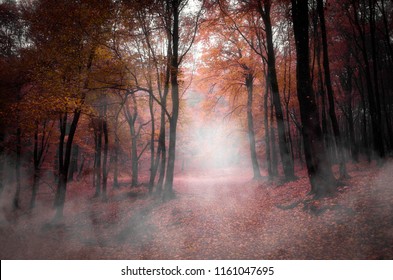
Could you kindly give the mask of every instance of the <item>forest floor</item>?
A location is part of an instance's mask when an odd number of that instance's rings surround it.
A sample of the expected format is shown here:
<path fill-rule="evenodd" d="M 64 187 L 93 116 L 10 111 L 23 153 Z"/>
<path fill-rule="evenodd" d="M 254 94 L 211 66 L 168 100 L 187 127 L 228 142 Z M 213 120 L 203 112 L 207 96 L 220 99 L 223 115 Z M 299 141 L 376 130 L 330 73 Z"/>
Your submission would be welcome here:
<path fill-rule="evenodd" d="M 68 189 L 64 221 L 54 224 L 50 222 L 55 212 L 51 207 L 53 194 L 43 186 L 38 197 L 39 203 L 33 211 L 23 209 L 11 211 L 10 203 L 6 201 L 7 191 L 3 191 L 0 215 L 0 259 L 7 259 L 393 259 L 393 162 L 389 161 L 382 167 L 362 163 L 348 166 L 351 178 L 346 181 L 335 196 L 314 201 L 307 194 L 310 187 L 304 172 L 299 174 L 299 180 L 282 184 L 265 180 L 251 181 L 251 174 L 239 169 L 224 169 L 207 172 L 193 172 L 189 174 L 178 174 L 175 181 L 176 198 L 165 202 L 148 195 L 144 187 L 133 188 L 123 187 L 119 190 L 110 190 L 108 202 L 103 202 L 98 198 L 92 198 L 93 189 L 80 182 L 73 182 Z M 22 205 L 27 205 L 30 190 L 26 189 L 22 192 Z"/>

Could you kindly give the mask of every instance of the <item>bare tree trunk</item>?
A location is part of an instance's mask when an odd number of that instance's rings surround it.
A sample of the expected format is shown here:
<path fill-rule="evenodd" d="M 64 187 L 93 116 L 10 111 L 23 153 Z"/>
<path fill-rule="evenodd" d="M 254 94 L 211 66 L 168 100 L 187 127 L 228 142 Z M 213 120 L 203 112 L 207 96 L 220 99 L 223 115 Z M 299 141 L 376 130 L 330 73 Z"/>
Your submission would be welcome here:
<path fill-rule="evenodd" d="M 40 170 L 35 168 L 34 167 L 33 182 L 32 189 L 32 193 L 30 203 L 30 209 L 32 209 L 35 207 L 36 201 L 36 196 L 38 191 L 40 180 Z"/>
<path fill-rule="evenodd" d="M 270 134 L 268 108 L 268 98 L 269 90 L 268 75 L 269 74 L 265 73 L 266 79 L 265 87 L 264 100 L 263 106 L 264 116 L 265 137 L 265 141 L 266 151 L 265 150 L 266 155 L 266 159 L 269 179 L 273 178 L 272 165 L 271 159 L 270 138 Z"/>
<path fill-rule="evenodd" d="M 103 179 L 102 177 L 102 182 L 103 200 L 106 201 L 107 199 L 107 189 L 108 169 L 107 163 L 108 159 L 108 152 L 109 138 L 108 134 L 107 113 L 107 106 L 105 103 L 104 108 L 104 118 L 105 118 L 102 123 L 102 129 L 104 137 L 104 152 L 103 156 L 102 173 Z"/>
<path fill-rule="evenodd" d="M 36 126 L 34 136 L 34 148 L 33 155 L 34 171 L 33 178 L 32 193 L 30 203 L 30 209 L 34 208 L 35 206 L 36 195 L 38 190 L 40 174 L 39 164 L 39 160 L 38 141 L 38 122 L 36 122 Z"/>
<path fill-rule="evenodd" d="M 283 168 L 285 179 L 289 181 L 295 179 L 293 162 L 291 160 L 288 145 L 287 135 L 286 134 L 282 108 L 281 103 L 277 78 L 275 56 L 273 40 L 273 34 L 271 21 L 270 14 L 271 4 L 271 0 L 267 1 L 263 1 L 263 8 L 261 1 L 258 1 L 258 9 L 264 22 L 266 35 L 267 53 L 267 60 L 269 76 L 269 80 L 272 91 L 272 99 L 274 104 L 275 110 L 275 114 L 277 123 L 278 135 L 279 150 Z"/>
<path fill-rule="evenodd" d="M 352 83 L 353 76 L 353 72 L 352 68 L 349 64 L 349 57 L 347 63 L 348 64 L 344 68 L 344 72 L 340 77 L 341 87 L 343 88 L 344 92 L 346 98 L 347 110 L 346 116 L 348 124 L 349 141 L 352 160 L 355 162 L 359 162 L 359 149 L 357 141 L 356 142 L 355 131 L 352 102 L 353 98 L 352 96 L 353 88 L 353 81 Z"/>
<path fill-rule="evenodd" d="M 131 157 L 132 171 L 131 186 L 137 186 L 138 184 L 138 163 L 137 142 L 137 134 L 135 126 L 135 123 L 138 116 L 137 102 L 136 99 L 135 94 L 132 94 L 133 113 L 132 114 L 127 106 L 127 104 L 124 108 L 125 113 L 127 120 L 127 122 L 129 126 L 131 139 Z"/>
<path fill-rule="evenodd" d="M 21 166 L 21 129 L 19 125 L 18 123 L 18 125 L 16 135 L 16 161 L 15 165 L 16 183 L 16 191 L 14 195 L 13 202 L 13 209 L 15 210 L 20 208 L 20 202 L 21 180 L 21 170 L 20 172 Z"/>
<path fill-rule="evenodd" d="M 118 177 L 118 163 L 120 148 L 120 142 L 118 134 L 118 115 L 119 117 L 118 113 L 116 116 L 115 127 L 115 133 L 114 146 L 113 165 L 113 188 L 117 189 L 119 188 Z"/>
<path fill-rule="evenodd" d="M 320 197 L 335 192 L 337 185 L 336 179 L 334 177 L 327 156 L 323 142 L 322 132 L 320 125 L 318 110 L 312 90 L 310 75 L 309 54 L 309 34 L 308 1 L 303 0 L 291 0 L 292 4 L 292 15 L 297 55 L 297 65 L 296 70 L 298 99 L 299 103 L 302 123 L 302 129 L 304 148 L 308 174 L 311 186 L 311 191 L 316 197 Z"/>
<path fill-rule="evenodd" d="M 173 184 L 175 163 L 176 149 L 177 125 L 179 113 L 179 85 L 178 81 L 179 67 L 179 22 L 180 6 L 179 8 L 180 1 L 176 0 L 172 0 L 172 14 L 173 18 L 172 37 L 172 49 L 170 78 L 171 84 L 172 110 L 172 114 L 170 120 L 169 137 L 168 156 L 168 160 L 166 172 L 165 185 L 165 197 L 173 197 Z"/>
<path fill-rule="evenodd" d="M 71 159 L 70 168 L 68 176 L 68 181 L 72 181 L 74 176 L 74 173 L 77 172 L 78 168 L 78 163 L 79 147 L 78 145 L 74 145 L 72 150 Z"/>
<path fill-rule="evenodd" d="M 251 160 L 253 169 L 253 179 L 256 180 L 261 178 L 261 177 L 257 155 L 255 141 L 254 123 L 253 118 L 252 110 L 253 96 L 253 82 L 254 78 L 252 74 L 253 73 L 247 73 L 246 76 L 245 82 L 247 89 L 247 115 L 248 133 L 250 149 Z"/>
<path fill-rule="evenodd" d="M 157 193 L 159 194 L 162 192 L 166 169 L 167 152 L 166 151 L 166 117 L 165 112 L 167 105 L 167 97 L 169 93 L 169 89 L 171 70 L 170 72 L 171 66 L 172 50 L 171 29 L 170 27 L 172 22 L 170 17 L 168 17 L 167 28 L 167 38 L 168 42 L 167 51 L 167 60 L 165 72 L 164 91 L 161 97 L 161 105 L 160 126 L 160 130 L 158 142 L 158 152 L 160 153 L 159 174 L 159 178 L 157 184 Z M 169 12 L 169 5 L 167 2 L 167 12 Z"/>
<path fill-rule="evenodd" d="M 166 134 L 165 130 L 166 123 L 165 112 L 164 108 L 161 108 L 160 126 L 160 130 L 158 142 L 158 150 L 161 154 L 160 153 L 159 174 L 159 178 L 157 184 L 157 193 L 161 193 L 165 176 L 166 164 L 166 146 L 165 142 Z M 164 93 L 164 97 L 161 102 L 162 102 L 162 106 L 166 106 L 166 98 Z"/>
<path fill-rule="evenodd" d="M 56 214 L 54 219 L 57 220 L 61 219 L 63 217 L 63 213 L 66 194 L 66 190 L 68 181 L 68 171 L 70 163 L 71 154 L 73 139 L 74 138 L 81 112 L 78 108 L 74 112 L 72 121 L 70 126 L 70 130 L 68 134 L 68 137 L 66 142 L 65 153 L 63 152 L 65 140 L 66 133 L 67 119 L 67 114 L 65 114 L 60 124 L 61 129 L 59 145 L 59 174 L 58 187 L 56 193 L 55 200 Z"/>
<path fill-rule="evenodd" d="M 377 106 L 376 94 L 373 88 L 372 82 L 370 62 L 369 61 L 369 56 L 367 52 L 367 44 L 364 32 L 364 28 L 359 21 L 359 11 L 356 3 L 353 3 L 354 21 L 355 27 L 358 31 L 361 42 L 361 53 L 363 57 L 365 68 L 364 70 L 365 74 L 367 90 L 368 102 L 370 112 L 372 127 L 372 133 L 373 139 L 374 151 L 378 153 L 381 158 L 385 157 L 384 156 L 384 150 L 382 133 L 381 126 Z M 370 30 L 372 26 L 370 19 Z"/>
<path fill-rule="evenodd" d="M 271 115 L 270 116 L 270 140 L 271 148 L 272 176 L 274 177 L 278 176 L 278 161 L 276 143 L 276 135 L 274 127 L 274 108 L 272 99 L 271 97 L 270 111 Z"/>
<path fill-rule="evenodd" d="M 149 109 L 151 121 L 151 125 L 150 146 L 150 176 L 148 188 L 149 188 L 149 193 L 152 193 L 154 185 L 156 175 L 157 171 L 157 166 L 155 162 L 155 125 L 154 110 L 153 97 L 152 95 L 153 93 L 152 90 L 149 96 Z"/>
<path fill-rule="evenodd" d="M 336 145 L 338 153 L 339 161 L 340 178 L 346 178 L 349 176 L 346 169 L 345 157 L 344 150 L 344 146 L 341 138 L 339 126 L 336 115 L 335 111 L 334 94 L 331 80 L 327 39 L 325 20 L 324 9 L 323 4 L 323 0 L 317 0 L 317 8 L 319 16 L 322 39 L 323 63 L 325 78 L 325 83 L 327 91 L 329 107 L 329 116 L 331 120 Z"/>
<path fill-rule="evenodd" d="M 102 147 L 102 124 L 103 120 L 101 114 L 98 119 L 93 120 L 95 128 L 95 147 L 95 188 L 95 192 L 94 197 L 99 197 L 101 193 L 101 175 L 102 171 L 101 167 Z"/>
<path fill-rule="evenodd" d="M 5 135 L 3 131 L 0 131 L 0 199 L 4 188 L 4 179 L 5 181 L 4 170 L 5 159 L 4 150 L 4 143 Z"/>
<path fill-rule="evenodd" d="M 382 123 L 382 116 L 381 101 L 379 85 L 379 79 L 377 54 L 376 35 L 376 8 L 375 6 L 377 1 L 373 0 L 369 0 L 369 14 L 371 41 L 372 60 L 373 62 L 373 73 L 374 91 L 376 107 L 376 115 L 378 123 L 380 133 L 378 138 L 379 138 L 378 142 L 379 150 L 379 156 L 382 160 L 385 156 L 385 151 L 383 139 L 384 139 L 384 132 L 382 128 L 381 129 Z"/>

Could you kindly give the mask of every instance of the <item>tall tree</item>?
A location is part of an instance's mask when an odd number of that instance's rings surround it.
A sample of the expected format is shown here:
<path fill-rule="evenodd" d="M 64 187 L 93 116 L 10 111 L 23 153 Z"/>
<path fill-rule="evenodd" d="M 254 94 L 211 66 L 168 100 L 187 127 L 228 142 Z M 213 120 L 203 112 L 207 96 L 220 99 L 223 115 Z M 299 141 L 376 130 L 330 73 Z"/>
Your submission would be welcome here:
<path fill-rule="evenodd" d="M 340 174 L 343 179 L 348 176 L 346 169 L 344 149 L 344 146 L 340 132 L 339 125 L 337 120 L 335 107 L 334 94 L 331 78 L 329 60 L 328 44 L 327 39 L 327 34 L 325 20 L 325 14 L 324 9 L 323 0 L 317 0 L 317 8 L 320 22 L 320 26 L 322 41 L 323 63 L 325 82 L 328 97 L 329 111 L 329 116 L 331 121 L 336 144 L 336 146 L 339 152 L 339 156 Z"/>
<path fill-rule="evenodd" d="M 267 52 L 267 59 L 268 71 L 270 86 L 272 90 L 272 96 L 275 112 L 277 123 L 278 133 L 279 149 L 284 173 L 286 180 L 292 180 L 295 178 L 294 173 L 294 168 L 290 153 L 287 134 L 285 128 L 283 112 L 280 97 L 279 85 L 278 84 L 276 66 L 276 60 L 273 39 L 273 30 L 271 18 L 271 11 L 272 1 L 268 0 L 257 0 L 257 8 L 263 20 L 265 28 Z"/>
<path fill-rule="evenodd" d="M 97 47 L 104 42 L 112 9 L 112 2 L 91 0 L 77 1 L 65 1 L 42 0 L 26 4 L 26 13 L 30 28 L 30 37 L 37 52 L 38 65 L 35 71 L 35 82 L 53 94 L 58 96 L 58 101 L 63 103 L 63 110 L 59 112 L 59 121 L 60 135 L 59 142 L 58 185 L 55 198 L 56 214 L 55 219 L 62 219 L 66 193 L 73 143 L 79 121 L 83 112 L 87 94 L 91 91 L 90 84 Z M 44 23 L 41 18 L 47 18 Z M 91 17 L 92 12 L 95 16 Z"/>
<path fill-rule="evenodd" d="M 169 133 L 168 158 L 165 181 L 165 196 L 169 197 L 173 196 L 173 183 L 175 166 L 176 148 L 177 127 L 179 115 L 180 97 L 179 92 L 179 80 L 180 66 L 186 54 L 188 53 L 194 42 L 199 25 L 201 24 L 200 19 L 201 18 L 204 6 L 204 2 L 203 0 L 195 15 L 188 15 L 188 20 L 185 20 L 185 15 L 182 16 L 182 12 L 184 13 L 188 3 L 188 0 L 166 0 L 166 4 L 169 5 L 169 15 L 171 19 L 171 33 L 171 44 L 172 50 L 171 54 L 170 73 L 171 97 L 172 107 L 171 116 L 169 120 Z M 192 33 L 184 34 L 185 29 L 190 29 Z M 190 24 L 191 19 L 191 26 L 188 26 L 181 23 L 184 18 L 184 22 Z M 196 18 L 193 20 L 190 18 Z M 184 35 L 181 38 L 180 35 Z"/>
<path fill-rule="evenodd" d="M 302 132 L 307 170 L 311 185 L 311 191 L 317 197 L 323 196 L 331 193 L 336 190 L 336 180 L 333 175 L 323 142 L 323 137 L 320 125 L 320 120 L 317 106 L 312 89 L 310 76 L 309 53 L 309 12 L 308 1 L 300 0 L 291 0 L 292 6 L 292 16 L 297 57 L 296 75 L 297 81 L 297 93 L 300 109 L 302 125 Z"/>

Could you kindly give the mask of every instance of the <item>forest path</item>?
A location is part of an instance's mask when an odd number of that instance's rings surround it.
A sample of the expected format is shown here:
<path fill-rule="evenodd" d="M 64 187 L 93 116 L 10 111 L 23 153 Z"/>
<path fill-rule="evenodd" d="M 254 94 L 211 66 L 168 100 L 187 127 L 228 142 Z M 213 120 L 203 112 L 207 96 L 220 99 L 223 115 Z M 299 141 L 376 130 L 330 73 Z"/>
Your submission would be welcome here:
<path fill-rule="evenodd" d="M 66 206 L 66 216 L 63 223 L 55 225 L 48 223 L 53 213 L 40 204 L 33 213 L 26 211 L 8 215 L 0 227 L 1 259 L 17 258 L 24 259 L 212 259 L 393 259 L 393 191 L 391 187 L 393 164 L 381 168 L 365 166 L 352 166 L 350 170 L 352 177 L 336 196 L 305 204 L 299 203 L 292 209 L 284 210 L 276 205 L 287 205 L 306 198 L 309 187 L 308 181 L 304 175 L 298 181 L 279 185 L 264 180 L 257 182 L 251 181 L 248 171 L 236 169 L 194 172 L 190 174 L 178 174 L 175 180 L 176 199 L 165 202 L 151 197 L 142 191 L 125 188 L 112 192 L 106 204 L 97 199 L 72 197 L 72 191 Z"/>

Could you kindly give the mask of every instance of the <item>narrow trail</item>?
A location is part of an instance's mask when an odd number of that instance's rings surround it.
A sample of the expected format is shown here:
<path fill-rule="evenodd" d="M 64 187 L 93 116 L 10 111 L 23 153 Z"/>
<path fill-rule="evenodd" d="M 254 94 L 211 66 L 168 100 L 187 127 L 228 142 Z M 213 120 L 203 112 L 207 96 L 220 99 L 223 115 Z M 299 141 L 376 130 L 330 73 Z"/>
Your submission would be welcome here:
<path fill-rule="evenodd" d="M 178 174 L 175 181 L 176 199 L 165 202 L 147 195 L 144 189 L 130 191 L 127 187 L 111 193 L 107 203 L 89 198 L 75 198 L 67 202 L 65 221 L 61 224 L 53 225 L 49 223 L 52 212 L 47 205 L 41 204 L 32 212 L 22 210 L 17 213 L 6 213 L 0 228 L 1 259 L 213 259 L 393 259 L 393 191 L 390 185 L 393 167 L 388 165 L 382 169 L 353 167 L 351 171 L 352 177 L 335 197 L 315 201 L 310 209 L 304 209 L 302 204 L 288 211 L 276 206 L 306 198 L 309 186 L 304 176 L 295 182 L 279 185 L 263 180 L 256 182 L 250 180 L 251 176 L 243 170 L 217 170 L 210 172 L 195 172 L 187 175 Z M 309 211 L 316 208 L 323 211 Z"/>

